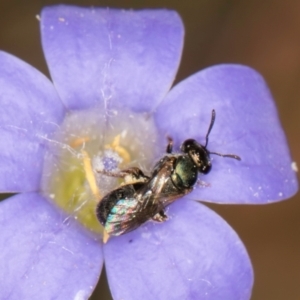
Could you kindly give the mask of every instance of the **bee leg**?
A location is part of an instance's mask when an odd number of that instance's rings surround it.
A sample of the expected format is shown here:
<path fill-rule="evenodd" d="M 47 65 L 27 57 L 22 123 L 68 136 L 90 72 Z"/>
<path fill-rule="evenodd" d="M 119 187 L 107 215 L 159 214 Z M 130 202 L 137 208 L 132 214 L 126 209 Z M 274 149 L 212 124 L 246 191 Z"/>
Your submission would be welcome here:
<path fill-rule="evenodd" d="M 145 182 L 149 180 L 149 177 L 145 175 L 144 174 L 139 168 L 133 167 L 131 168 L 130 168 L 114 172 L 109 171 L 105 170 L 95 170 L 99 173 L 103 174 L 107 176 L 122 178 L 124 178 L 125 183 Z"/>
<path fill-rule="evenodd" d="M 173 139 L 172 138 L 168 136 L 167 138 L 168 140 L 168 144 L 166 150 L 167 153 L 172 153 L 173 145 Z"/>
<path fill-rule="evenodd" d="M 143 173 L 140 169 L 136 167 L 132 167 L 121 171 L 124 175 L 123 177 L 126 184 L 128 183 L 143 182 L 147 182 L 150 178 Z"/>
<path fill-rule="evenodd" d="M 153 220 L 157 222 L 163 222 L 167 220 L 168 218 L 169 217 L 165 214 L 164 210 L 162 210 L 160 211 L 152 217 L 152 221 Z"/>

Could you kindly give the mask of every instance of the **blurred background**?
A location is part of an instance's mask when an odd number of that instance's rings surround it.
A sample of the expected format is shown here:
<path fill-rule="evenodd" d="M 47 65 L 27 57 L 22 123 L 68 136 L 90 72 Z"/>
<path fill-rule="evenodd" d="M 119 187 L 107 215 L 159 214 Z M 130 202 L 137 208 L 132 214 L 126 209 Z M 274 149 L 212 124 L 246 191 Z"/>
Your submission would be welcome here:
<path fill-rule="evenodd" d="M 186 32 L 184 53 L 176 82 L 199 70 L 211 65 L 222 63 L 239 63 L 249 65 L 262 73 L 269 85 L 276 101 L 283 126 L 287 135 L 293 158 L 300 166 L 300 0 L 252 0 L 248 1 L 228 0 L 128 0 L 68 1 L 64 0 L 65 4 L 89 5 L 131 8 L 169 8 L 177 10 L 184 21 Z M 247 248 L 253 263 L 255 274 L 255 281 L 252 300 L 270 299 L 274 300 L 289 299 L 300 299 L 300 193 L 292 199 L 276 204 L 261 206 L 231 206 L 208 205 L 217 212 L 237 231 Z M 60 1 L 33 0 L 29 1 L 17 0 L 0 0 L 0 48 L 17 56 L 31 64 L 44 73 L 48 74 L 40 43 L 39 25 L 36 16 L 43 6 L 61 3 Z M 107 300 L 111 299 L 103 274 L 100 283 L 91 299 Z"/>

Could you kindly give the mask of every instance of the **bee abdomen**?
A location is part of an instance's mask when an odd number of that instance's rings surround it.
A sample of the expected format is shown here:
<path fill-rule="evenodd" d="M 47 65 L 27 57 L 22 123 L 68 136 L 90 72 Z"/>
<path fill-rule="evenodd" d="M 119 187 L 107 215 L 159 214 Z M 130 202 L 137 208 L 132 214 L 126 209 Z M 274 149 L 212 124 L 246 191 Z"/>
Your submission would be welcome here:
<path fill-rule="evenodd" d="M 136 191 L 142 184 L 140 183 L 134 183 L 136 184 L 131 184 L 125 185 L 119 188 L 112 191 L 103 197 L 98 204 L 96 210 L 96 215 L 100 223 L 101 223 L 104 227 L 106 223 L 110 214 L 115 214 L 118 202 L 121 203 L 125 200 L 129 199 L 133 197 Z M 125 201 L 124 205 L 127 202 Z"/>

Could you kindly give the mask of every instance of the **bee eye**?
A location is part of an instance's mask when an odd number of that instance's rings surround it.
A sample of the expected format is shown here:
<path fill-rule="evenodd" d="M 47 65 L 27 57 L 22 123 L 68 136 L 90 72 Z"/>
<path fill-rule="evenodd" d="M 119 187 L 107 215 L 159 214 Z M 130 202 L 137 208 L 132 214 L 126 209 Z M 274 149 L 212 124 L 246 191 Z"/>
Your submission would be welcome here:
<path fill-rule="evenodd" d="M 212 166 L 210 162 L 210 161 L 206 163 L 208 164 L 204 164 L 201 169 L 200 172 L 204 174 L 208 174 L 211 170 Z"/>

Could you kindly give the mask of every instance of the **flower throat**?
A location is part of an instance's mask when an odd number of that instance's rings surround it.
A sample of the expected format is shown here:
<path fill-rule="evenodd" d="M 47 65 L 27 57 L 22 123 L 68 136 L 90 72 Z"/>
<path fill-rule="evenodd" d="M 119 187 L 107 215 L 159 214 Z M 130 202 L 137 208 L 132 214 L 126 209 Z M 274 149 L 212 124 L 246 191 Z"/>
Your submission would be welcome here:
<path fill-rule="evenodd" d="M 114 111 L 108 116 L 101 115 L 101 111 L 94 109 L 93 110 L 77 111 L 67 114 L 63 122 L 51 137 L 46 139 L 48 150 L 45 158 L 41 189 L 44 195 L 64 211 L 67 215 L 66 220 L 72 217 L 80 222 L 83 226 L 96 233 L 102 233 L 103 229 L 96 217 L 95 212 L 97 204 L 106 194 L 117 187 L 122 183 L 120 179 L 104 175 L 102 171 L 116 172 L 122 169 L 134 166 L 149 172 L 157 158 L 164 150 L 158 147 L 164 143 L 159 143 L 158 138 L 153 120 L 144 114 L 125 111 Z"/>

